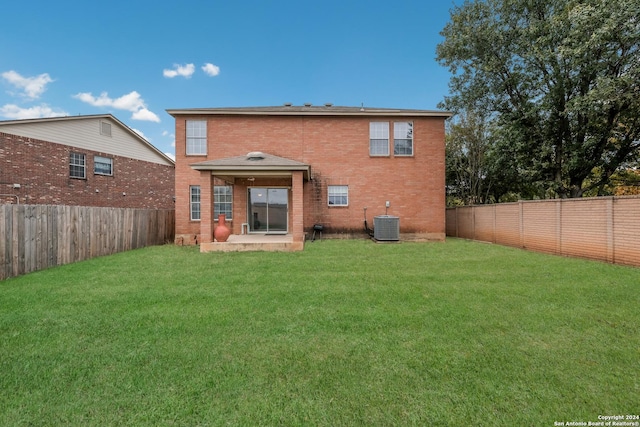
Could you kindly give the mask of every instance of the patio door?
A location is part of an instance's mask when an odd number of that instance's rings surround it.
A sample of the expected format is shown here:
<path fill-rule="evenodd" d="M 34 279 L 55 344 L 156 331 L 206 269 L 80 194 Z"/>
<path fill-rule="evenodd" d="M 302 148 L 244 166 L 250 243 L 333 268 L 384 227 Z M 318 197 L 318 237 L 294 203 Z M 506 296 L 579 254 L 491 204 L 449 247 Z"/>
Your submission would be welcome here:
<path fill-rule="evenodd" d="M 284 188 L 269 188 L 249 187 L 248 208 L 248 215 L 251 232 L 261 233 L 286 234 L 288 230 L 288 189 Z"/>

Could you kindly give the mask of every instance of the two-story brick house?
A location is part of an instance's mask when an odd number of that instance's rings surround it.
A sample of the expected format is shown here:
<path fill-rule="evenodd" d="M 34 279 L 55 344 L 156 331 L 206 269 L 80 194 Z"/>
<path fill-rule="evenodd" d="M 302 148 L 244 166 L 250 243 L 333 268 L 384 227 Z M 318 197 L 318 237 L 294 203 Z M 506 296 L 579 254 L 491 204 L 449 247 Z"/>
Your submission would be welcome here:
<path fill-rule="evenodd" d="M 0 203 L 68 205 L 126 208 L 174 209 L 175 165 L 174 161 L 112 115 L 101 114 L 47 118 L 0 121 Z"/>
<path fill-rule="evenodd" d="M 285 233 L 292 236 L 292 249 L 301 249 L 306 235 L 312 231 L 315 224 L 321 224 L 325 233 L 363 235 L 365 218 L 371 223 L 374 216 L 388 214 L 399 218 L 401 239 L 444 240 L 445 234 L 445 121 L 452 114 L 441 111 L 325 106 L 295 106 L 286 104 L 280 107 L 181 109 L 166 110 L 176 119 L 176 240 L 184 244 L 201 244 L 201 251 L 212 249 L 215 224 L 220 213 L 225 213 L 233 234 L 253 233 L 258 234 Z"/>

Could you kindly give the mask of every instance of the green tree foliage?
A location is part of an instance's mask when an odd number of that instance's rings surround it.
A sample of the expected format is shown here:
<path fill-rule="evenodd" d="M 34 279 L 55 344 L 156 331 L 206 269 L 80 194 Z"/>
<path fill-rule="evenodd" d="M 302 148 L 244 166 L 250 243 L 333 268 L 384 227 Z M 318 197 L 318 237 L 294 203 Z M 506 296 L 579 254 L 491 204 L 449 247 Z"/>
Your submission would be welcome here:
<path fill-rule="evenodd" d="M 437 48 L 437 60 L 452 71 L 450 86 L 451 94 L 440 106 L 456 112 L 481 111 L 493 122 L 495 131 L 492 136 L 493 163 L 487 167 L 503 172 L 504 166 L 512 169 L 507 175 L 519 177 L 513 183 L 515 190 L 534 196 L 580 197 L 587 191 L 604 187 L 615 172 L 630 162 L 638 160 L 640 147 L 640 2 L 633 0 L 469 0 L 451 11 L 451 19 L 441 33 L 445 39 Z M 510 182 L 494 182 L 495 189 L 510 187 Z"/>
<path fill-rule="evenodd" d="M 456 121 L 449 122 L 446 140 L 446 167 L 447 195 L 450 204 L 462 203 L 467 204 L 480 204 L 487 203 L 491 189 L 491 180 L 488 175 L 487 164 L 487 158 L 490 140 L 486 128 L 486 122 L 483 117 L 469 112 L 459 114 Z"/>

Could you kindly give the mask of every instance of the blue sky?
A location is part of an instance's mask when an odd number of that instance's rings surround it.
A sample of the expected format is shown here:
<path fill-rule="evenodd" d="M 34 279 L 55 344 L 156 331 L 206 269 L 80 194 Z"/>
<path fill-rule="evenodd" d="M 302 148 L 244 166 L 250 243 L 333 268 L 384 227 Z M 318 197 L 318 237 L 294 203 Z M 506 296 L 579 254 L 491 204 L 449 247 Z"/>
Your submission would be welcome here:
<path fill-rule="evenodd" d="M 115 0 L 110 2 L 37 0 L 28 2 L 9 1 L 2 6 L 2 24 L 0 28 L 0 120 L 43 117 L 110 113 L 142 135 L 163 152 L 174 154 L 174 122 L 165 109 L 281 105 L 287 101 L 299 106 L 305 103 L 400 108 L 435 109 L 448 92 L 449 72 L 435 61 L 435 47 L 442 40 L 439 33 L 449 20 L 451 1 L 397 0 L 393 2 L 372 0 L 272 1 L 201 1 Z"/>

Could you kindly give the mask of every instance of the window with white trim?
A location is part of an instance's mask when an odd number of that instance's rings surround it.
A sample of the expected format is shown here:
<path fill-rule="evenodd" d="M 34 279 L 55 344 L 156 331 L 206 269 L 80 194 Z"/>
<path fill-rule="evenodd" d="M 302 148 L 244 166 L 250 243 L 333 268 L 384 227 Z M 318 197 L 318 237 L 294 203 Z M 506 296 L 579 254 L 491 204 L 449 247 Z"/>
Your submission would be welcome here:
<path fill-rule="evenodd" d="M 348 186 L 344 185 L 328 185 L 328 206 L 348 206 Z"/>
<path fill-rule="evenodd" d="M 389 122 L 370 122 L 370 156 L 389 156 Z"/>
<path fill-rule="evenodd" d="M 394 155 L 401 156 L 413 156 L 413 122 L 394 122 Z"/>
<path fill-rule="evenodd" d="M 113 159 L 99 156 L 94 156 L 94 174 L 113 176 Z"/>
<path fill-rule="evenodd" d="M 201 191 L 200 186 L 190 186 L 190 220 L 201 220 Z"/>
<path fill-rule="evenodd" d="M 218 215 L 224 214 L 226 219 L 228 220 L 232 219 L 233 195 L 233 187 L 229 185 L 224 186 L 214 186 L 214 216 L 217 220 Z"/>
<path fill-rule="evenodd" d="M 73 178 L 86 179 L 86 158 L 85 154 L 71 152 L 70 155 L 69 165 L 69 169 L 70 177 Z"/>
<path fill-rule="evenodd" d="M 186 155 L 207 155 L 207 130 L 206 121 L 202 120 L 186 120 Z"/>

